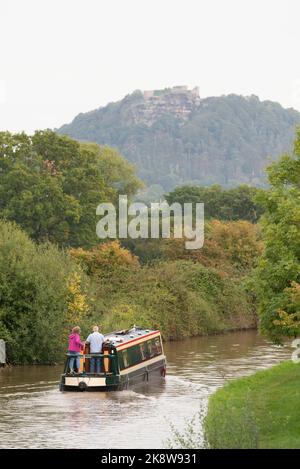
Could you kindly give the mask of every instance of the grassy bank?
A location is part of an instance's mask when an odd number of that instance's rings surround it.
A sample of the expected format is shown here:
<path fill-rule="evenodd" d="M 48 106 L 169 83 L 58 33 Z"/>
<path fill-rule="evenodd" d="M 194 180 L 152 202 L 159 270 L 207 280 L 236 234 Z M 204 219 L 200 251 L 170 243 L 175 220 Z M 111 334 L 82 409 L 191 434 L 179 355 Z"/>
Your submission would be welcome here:
<path fill-rule="evenodd" d="M 267 370 L 259 372 L 251 376 L 233 381 L 218 391 L 210 398 L 208 412 L 205 422 L 206 435 L 211 448 L 300 448 L 300 365 L 292 362 L 284 362 Z"/>

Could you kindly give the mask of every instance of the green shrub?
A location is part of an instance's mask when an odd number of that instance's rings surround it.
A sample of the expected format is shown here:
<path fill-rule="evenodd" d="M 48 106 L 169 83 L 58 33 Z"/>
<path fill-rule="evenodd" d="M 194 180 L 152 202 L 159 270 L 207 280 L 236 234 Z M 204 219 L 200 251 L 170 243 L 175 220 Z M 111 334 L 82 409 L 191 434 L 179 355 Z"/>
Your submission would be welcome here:
<path fill-rule="evenodd" d="M 107 270 L 92 277 L 92 281 L 95 294 L 95 303 L 94 315 L 95 321 L 100 322 L 104 331 L 126 327 L 133 324 L 160 328 L 165 340 L 175 340 L 192 336 L 223 332 L 229 329 L 237 329 L 249 327 L 255 325 L 255 317 L 247 296 L 241 285 L 236 281 L 226 278 L 221 278 L 217 271 L 189 261 L 170 261 L 158 263 L 152 266 L 143 266 L 137 270 L 134 266 L 130 269 L 112 272 L 111 277 L 107 279 Z"/>
<path fill-rule="evenodd" d="M 68 296 L 68 280 L 71 274 L 77 271 L 81 274 L 79 268 L 65 252 L 59 250 L 52 244 L 36 245 L 14 223 L 0 221 L 0 337 L 7 341 L 8 358 L 10 362 L 17 363 L 22 362 L 46 362 L 50 363 L 62 358 L 66 345 L 66 333 L 73 324 L 69 324 L 66 317 Z"/>

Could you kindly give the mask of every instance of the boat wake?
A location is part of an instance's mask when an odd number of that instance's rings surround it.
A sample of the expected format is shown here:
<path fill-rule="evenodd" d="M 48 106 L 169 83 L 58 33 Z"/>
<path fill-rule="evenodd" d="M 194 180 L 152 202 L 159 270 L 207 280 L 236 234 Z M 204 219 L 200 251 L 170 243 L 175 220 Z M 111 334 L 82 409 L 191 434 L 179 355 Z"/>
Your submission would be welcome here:
<path fill-rule="evenodd" d="M 14 385 L 5 386 L 1 386 L 1 389 L 6 389 L 21 388 L 33 386 L 35 387 L 39 385 L 48 385 L 57 384 L 60 382 L 56 380 L 57 381 L 41 381 L 34 383 L 30 383 Z"/>
<path fill-rule="evenodd" d="M 181 378 L 177 376 L 173 375 L 168 375 L 167 378 L 167 384 L 174 385 L 178 385 L 182 387 L 183 386 L 196 391 L 202 389 L 202 386 L 199 384 L 184 378 Z"/>

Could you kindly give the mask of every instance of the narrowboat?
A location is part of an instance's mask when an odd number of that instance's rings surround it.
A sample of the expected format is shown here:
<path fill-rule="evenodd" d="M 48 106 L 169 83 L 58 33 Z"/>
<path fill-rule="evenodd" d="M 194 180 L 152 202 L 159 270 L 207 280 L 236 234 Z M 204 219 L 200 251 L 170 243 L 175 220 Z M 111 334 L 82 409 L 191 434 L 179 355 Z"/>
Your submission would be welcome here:
<path fill-rule="evenodd" d="M 105 340 L 103 346 L 102 353 L 98 354 L 90 354 L 88 344 L 80 356 L 80 366 L 76 373 L 71 374 L 69 371 L 69 363 L 70 357 L 67 353 L 67 359 L 65 365 L 63 374 L 61 375 L 60 386 L 60 391 L 73 391 L 77 390 L 82 391 L 100 391 L 123 390 L 135 385 L 149 382 L 151 380 L 164 378 L 166 373 L 166 358 L 164 354 L 160 330 L 149 330 L 134 326 L 132 329 L 114 332 L 104 335 Z M 93 357 L 100 359 L 100 373 L 90 373 L 90 359 Z"/>

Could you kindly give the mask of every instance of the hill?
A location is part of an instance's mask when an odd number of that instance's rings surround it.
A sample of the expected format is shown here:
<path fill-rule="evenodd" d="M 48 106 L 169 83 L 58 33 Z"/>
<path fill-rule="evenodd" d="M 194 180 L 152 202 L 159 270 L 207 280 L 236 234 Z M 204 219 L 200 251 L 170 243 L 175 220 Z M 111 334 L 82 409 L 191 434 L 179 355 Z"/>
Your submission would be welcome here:
<path fill-rule="evenodd" d="M 270 159 L 274 159 L 291 148 L 295 133 L 295 126 L 300 123 L 300 113 L 292 109 L 286 109 L 276 102 L 261 101 L 255 96 L 245 97 L 233 94 L 224 96 L 201 99 L 198 94 L 198 89 L 189 90 L 185 87 L 175 87 L 170 89 L 142 92 L 136 91 L 119 101 L 86 113 L 81 113 L 69 124 L 63 126 L 56 131 L 84 141 L 91 141 L 115 147 L 130 161 L 137 165 L 140 177 L 149 185 L 158 184 L 168 191 L 178 185 L 189 183 L 208 185 L 216 183 L 229 187 L 244 183 L 259 186 L 266 184 L 264 169 Z"/>

